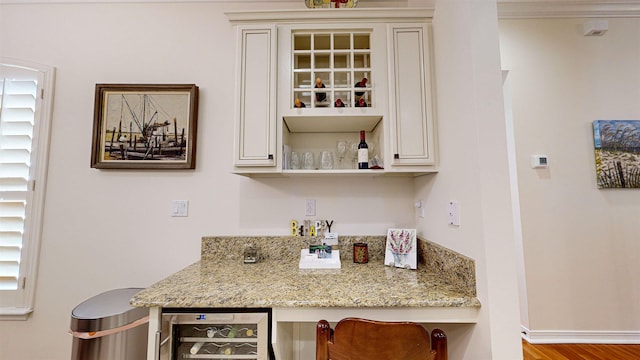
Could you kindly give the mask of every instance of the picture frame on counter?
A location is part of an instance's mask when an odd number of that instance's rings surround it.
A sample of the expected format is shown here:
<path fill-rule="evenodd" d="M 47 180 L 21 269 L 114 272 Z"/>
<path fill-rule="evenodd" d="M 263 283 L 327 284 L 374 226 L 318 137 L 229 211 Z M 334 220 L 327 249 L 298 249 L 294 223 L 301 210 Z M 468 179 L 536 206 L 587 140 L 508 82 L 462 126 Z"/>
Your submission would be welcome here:
<path fill-rule="evenodd" d="M 411 269 L 417 269 L 417 233 L 416 229 L 409 229 L 389 228 L 387 234 L 384 264 L 393 267 Z"/>
<path fill-rule="evenodd" d="M 91 167 L 99 169 L 195 169 L 198 108 L 198 87 L 194 84 L 95 84 L 94 115 Z"/>

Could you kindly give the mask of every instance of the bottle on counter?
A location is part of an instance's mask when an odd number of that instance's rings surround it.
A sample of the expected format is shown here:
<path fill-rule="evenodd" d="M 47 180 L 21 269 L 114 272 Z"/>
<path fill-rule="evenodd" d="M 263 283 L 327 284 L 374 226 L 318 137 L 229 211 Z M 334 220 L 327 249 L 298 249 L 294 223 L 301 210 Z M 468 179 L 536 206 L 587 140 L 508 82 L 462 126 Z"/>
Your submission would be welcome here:
<path fill-rule="evenodd" d="M 368 169 L 368 157 L 369 159 L 368 150 L 368 146 L 365 140 L 365 131 L 363 130 L 361 131 L 360 132 L 360 142 L 358 145 L 358 169 Z"/>

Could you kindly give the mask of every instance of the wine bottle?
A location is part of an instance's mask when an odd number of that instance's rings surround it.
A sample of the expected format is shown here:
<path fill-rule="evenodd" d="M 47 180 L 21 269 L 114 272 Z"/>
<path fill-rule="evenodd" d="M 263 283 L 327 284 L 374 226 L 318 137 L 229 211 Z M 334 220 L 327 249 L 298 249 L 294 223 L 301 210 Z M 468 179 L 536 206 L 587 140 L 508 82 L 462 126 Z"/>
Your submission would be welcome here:
<path fill-rule="evenodd" d="M 358 169 L 368 169 L 368 146 L 365 140 L 365 131 L 360 131 L 360 142 L 358 145 Z"/>
<path fill-rule="evenodd" d="M 195 343 L 194 343 L 190 350 L 190 353 L 193 355 L 197 354 L 203 345 L 205 343 L 199 342 Z"/>

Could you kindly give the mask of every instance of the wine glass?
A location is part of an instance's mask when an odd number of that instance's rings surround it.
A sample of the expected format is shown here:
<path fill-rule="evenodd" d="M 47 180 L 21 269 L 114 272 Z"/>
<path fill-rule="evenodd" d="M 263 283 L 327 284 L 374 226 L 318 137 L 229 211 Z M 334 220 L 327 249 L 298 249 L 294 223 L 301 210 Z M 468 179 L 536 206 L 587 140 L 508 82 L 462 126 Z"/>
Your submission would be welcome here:
<path fill-rule="evenodd" d="M 376 143 L 377 142 L 371 141 L 367 141 L 369 157 L 372 159 L 375 157 Z"/>
<path fill-rule="evenodd" d="M 349 142 L 348 146 L 348 150 L 352 163 L 352 169 L 356 169 L 356 161 L 358 153 L 358 142 Z"/>
<path fill-rule="evenodd" d="M 311 170 L 315 168 L 315 164 L 314 155 L 312 152 L 305 152 L 303 155 L 303 169 L 307 170 Z"/>
<path fill-rule="evenodd" d="M 343 160 L 347 151 L 347 147 L 348 143 L 346 140 L 339 140 L 336 142 L 337 152 L 339 163 L 338 168 L 341 169 L 343 168 Z"/>
<path fill-rule="evenodd" d="M 320 168 L 323 170 L 330 170 L 334 168 L 333 153 L 330 151 L 322 151 L 321 153 Z"/>
<path fill-rule="evenodd" d="M 301 165 L 300 164 L 300 156 L 299 152 L 292 151 L 291 154 L 291 163 L 290 167 L 292 170 L 296 170 L 300 169 Z"/>

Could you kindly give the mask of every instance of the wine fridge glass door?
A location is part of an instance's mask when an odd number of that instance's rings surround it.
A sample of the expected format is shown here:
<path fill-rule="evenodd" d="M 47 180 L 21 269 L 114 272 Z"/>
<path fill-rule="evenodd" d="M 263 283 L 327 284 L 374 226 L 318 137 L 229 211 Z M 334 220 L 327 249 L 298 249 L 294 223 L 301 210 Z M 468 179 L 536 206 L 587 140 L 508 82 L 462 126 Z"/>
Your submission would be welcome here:
<path fill-rule="evenodd" d="M 162 336 L 160 348 L 161 360 L 188 359 L 230 359 L 270 360 L 269 346 L 270 316 L 269 312 L 225 312 L 187 313 L 181 312 L 179 313 L 163 313 Z"/>

